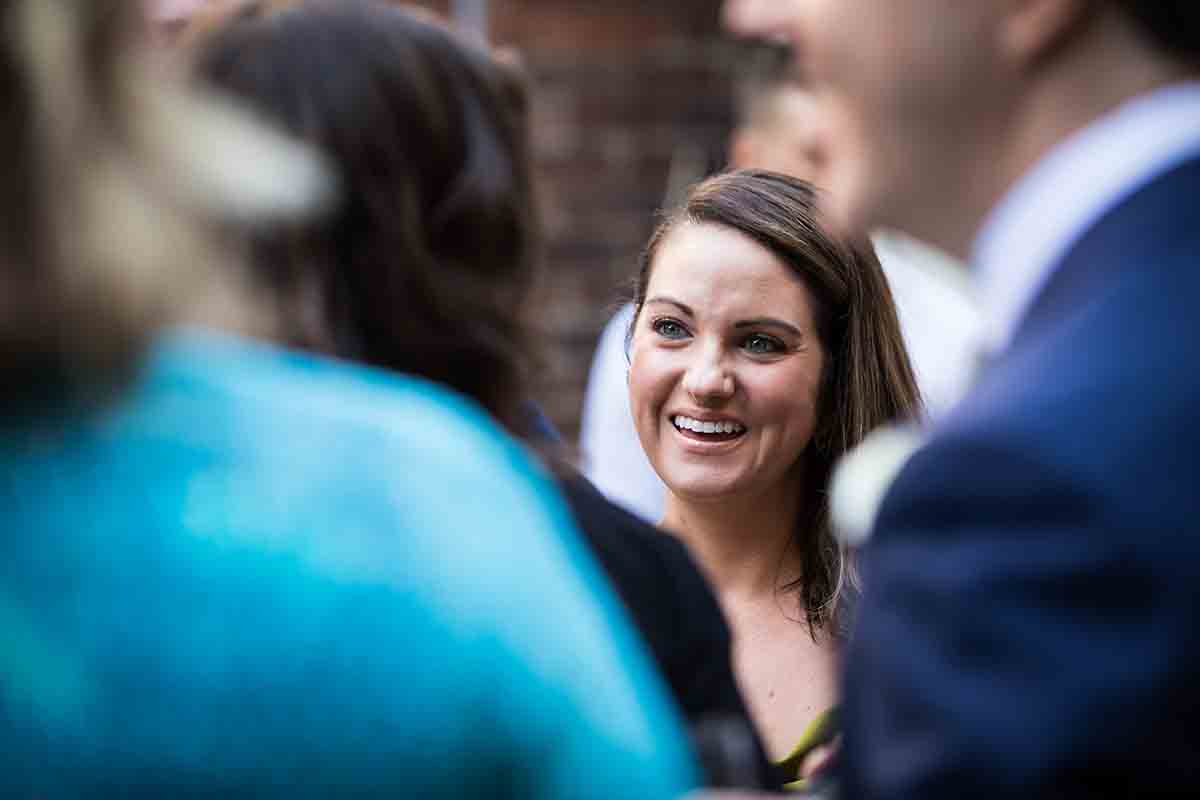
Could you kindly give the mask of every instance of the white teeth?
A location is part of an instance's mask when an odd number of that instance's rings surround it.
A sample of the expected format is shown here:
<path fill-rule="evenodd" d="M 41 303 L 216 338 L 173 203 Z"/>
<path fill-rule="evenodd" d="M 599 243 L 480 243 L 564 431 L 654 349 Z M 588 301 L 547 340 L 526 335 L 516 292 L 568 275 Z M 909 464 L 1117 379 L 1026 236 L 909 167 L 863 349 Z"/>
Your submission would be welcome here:
<path fill-rule="evenodd" d="M 732 434 L 741 432 L 745 429 L 740 423 L 729 421 L 702 421 L 680 415 L 673 417 L 673 422 L 677 427 L 699 433 L 709 434 L 718 433 Z"/>

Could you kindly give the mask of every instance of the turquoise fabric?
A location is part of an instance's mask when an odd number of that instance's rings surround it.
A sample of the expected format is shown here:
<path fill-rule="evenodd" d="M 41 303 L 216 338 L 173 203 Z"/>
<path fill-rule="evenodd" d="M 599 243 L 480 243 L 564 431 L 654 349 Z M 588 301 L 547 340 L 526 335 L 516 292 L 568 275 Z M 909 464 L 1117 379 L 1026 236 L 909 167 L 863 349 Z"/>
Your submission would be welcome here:
<path fill-rule="evenodd" d="M 614 598 L 603 584 L 548 477 L 474 406 L 429 384 L 192 331 L 170 336 L 155 350 L 139 383 L 116 409 L 89 419 L 62 420 L 0 433 L 0 777 L 19 796 L 309 796 L 668 798 L 694 786 L 696 774 L 679 721 Z"/>

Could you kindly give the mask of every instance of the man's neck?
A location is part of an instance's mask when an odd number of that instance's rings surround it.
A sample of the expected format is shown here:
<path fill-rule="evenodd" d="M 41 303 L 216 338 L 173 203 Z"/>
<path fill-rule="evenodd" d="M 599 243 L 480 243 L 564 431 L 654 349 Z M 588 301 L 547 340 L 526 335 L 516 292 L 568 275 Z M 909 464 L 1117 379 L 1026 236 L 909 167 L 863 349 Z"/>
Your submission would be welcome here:
<path fill-rule="evenodd" d="M 989 151 L 978 153 L 972 174 L 964 178 L 960 216 L 944 219 L 939 230 L 925 232 L 929 238 L 960 258 L 967 258 L 985 216 L 1025 174 L 1055 148 L 1076 133 L 1132 99 L 1162 87 L 1196 75 L 1195 68 L 1178 63 L 1145 42 L 1115 10 L 1100 13 L 1085 30 L 1045 58 L 1030 65 L 1022 79 L 1025 83 L 1011 96 L 1011 109 L 1002 132 L 984 144 Z"/>

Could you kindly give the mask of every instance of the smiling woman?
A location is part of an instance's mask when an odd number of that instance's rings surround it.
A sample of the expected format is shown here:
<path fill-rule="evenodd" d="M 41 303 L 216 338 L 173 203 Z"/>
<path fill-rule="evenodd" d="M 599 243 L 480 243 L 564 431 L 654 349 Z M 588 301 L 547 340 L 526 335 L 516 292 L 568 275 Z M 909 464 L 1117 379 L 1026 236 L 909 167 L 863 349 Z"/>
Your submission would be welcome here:
<path fill-rule="evenodd" d="M 664 525 L 687 543 L 715 584 L 735 633 L 737 669 L 743 689 L 774 756 L 787 756 L 806 725 L 834 702 L 833 659 L 845 627 L 854 583 L 848 557 L 830 535 L 826 491 L 832 464 L 881 422 L 917 415 L 920 402 L 887 283 L 870 248 L 849 246 L 828 235 L 816 221 L 814 190 L 805 182 L 768 172 L 744 171 L 714 177 L 693 188 L 684 207 L 666 219 L 646 247 L 635 291 L 636 314 L 630 332 L 630 400 L 641 443 L 668 490 Z"/>
<path fill-rule="evenodd" d="M 772 495 L 780 508 L 795 508 L 804 473 L 796 457 L 812 438 L 823 355 L 816 336 L 810 292 L 774 254 L 740 231 L 707 222 L 680 225 L 660 243 L 638 326 L 636 379 L 634 408 L 642 441 L 655 467 L 676 497 L 698 500 L 747 494 Z"/>

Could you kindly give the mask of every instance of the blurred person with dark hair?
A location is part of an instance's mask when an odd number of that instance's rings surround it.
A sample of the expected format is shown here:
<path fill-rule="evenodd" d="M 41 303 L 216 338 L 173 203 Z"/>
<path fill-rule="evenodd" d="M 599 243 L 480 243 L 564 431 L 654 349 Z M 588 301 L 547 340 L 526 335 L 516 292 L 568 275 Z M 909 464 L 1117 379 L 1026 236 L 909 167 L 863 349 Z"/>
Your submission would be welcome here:
<path fill-rule="evenodd" d="M 917 417 L 921 405 L 887 282 L 868 244 L 854 245 L 832 238 L 815 216 L 815 192 L 809 184 L 775 172 L 741 171 L 713 177 L 697 185 L 654 233 L 640 262 L 630 343 L 629 395 L 640 442 L 668 490 L 663 526 L 686 543 L 716 587 L 734 632 L 739 679 L 771 752 L 795 781 L 807 754 L 831 728 L 821 718 L 836 701 L 833 663 L 851 618 L 857 586 L 850 554 L 833 539 L 825 490 L 833 463 L 880 424 Z"/>
<path fill-rule="evenodd" d="M 1193 796 L 1200 747 L 1199 618 L 1200 429 L 1193 420 L 1200 398 L 1198 301 L 1200 293 L 1200 5 L 1192 0 L 728 0 L 725 17 L 736 31 L 790 39 L 826 122 L 819 142 L 829 217 L 844 232 L 888 225 L 921 236 L 970 261 L 988 322 L 985 366 L 970 394 L 901 470 L 884 495 L 862 563 L 867 586 L 846 664 L 844 795 L 853 798 L 1048 798 Z"/>
<path fill-rule="evenodd" d="M 251 237 L 252 266 L 289 324 L 286 339 L 301 347 L 433 380 L 475 399 L 516 436 L 539 448 L 560 471 L 563 488 L 588 541 L 614 582 L 697 735 L 712 783 L 777 786 L 737 688 L 731 663 L 729 634 L 715 599 L 682 545 L 612 505 L 546 445 L 525 390 L 527 373 L 536 351 L 525 306 L 539 259 L 539 227 L 535 213 L 524 85 L 515 66 L 464 40 L 434 18 L 383 2 L 304 0 L 297 2 L 249 2 L 185 35 L 194 50 L 195 71 L 206 83 L 232 93 L 326 155 L 346 188 L 346 203 L 329 218 Z"/>
<path fill-rule="evenodd" d="M 6 797 L 674 797 L 694 779 L 676 715 L 545 474 L 474 405 L 424 382 L 285 351 L 177 323 L 232 324 L 257 334 L 271 331 L 271 318 L 243 300 L 220 230 L 252 224 L 294 226 L 297 215 L 331 207 L 334 181 L 317 157 L 208 93 L 186 92 L 138 47 L 136 6 L 119 0 L 3 0 L 0 4 L 0 92 L 8 112 L 0 123 L 10 167 L 0 177 L 0 371 L 5 389 L 0 414 L 0 612 L 5 638 L 0 653 L 0 780 Z"/>

